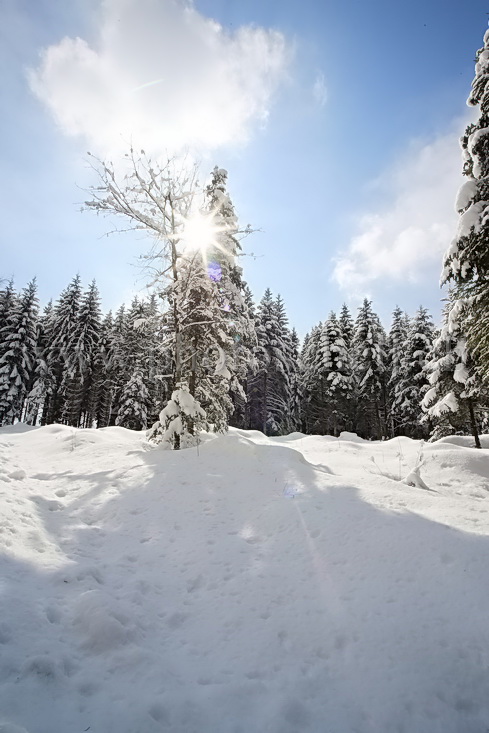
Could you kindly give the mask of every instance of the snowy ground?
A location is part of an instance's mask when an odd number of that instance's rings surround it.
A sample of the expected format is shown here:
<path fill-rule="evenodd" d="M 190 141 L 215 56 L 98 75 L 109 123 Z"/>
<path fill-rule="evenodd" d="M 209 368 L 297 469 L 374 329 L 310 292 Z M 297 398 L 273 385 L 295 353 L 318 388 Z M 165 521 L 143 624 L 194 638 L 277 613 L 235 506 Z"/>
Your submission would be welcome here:
<path fill-rule="evenodd" d="M 146 446 L 141 435 L 121 428 L 78 431 L 60 425 L 34 429 L 19 426 L 0 430 L 0 733 L 150 733 L 169 730 L 173 733 L 486 733 L 489 729 L 489 452 L 472 450 L 469 438 L 424 446 L 421 476 L 429 491 L 399 483 L 417 462 L 420 444 L 405 438 L 382 443 L 296 435 L 270 440 L 259 433 L 236 431 L 206 440 L 198 450 L 167 452 Z"/>

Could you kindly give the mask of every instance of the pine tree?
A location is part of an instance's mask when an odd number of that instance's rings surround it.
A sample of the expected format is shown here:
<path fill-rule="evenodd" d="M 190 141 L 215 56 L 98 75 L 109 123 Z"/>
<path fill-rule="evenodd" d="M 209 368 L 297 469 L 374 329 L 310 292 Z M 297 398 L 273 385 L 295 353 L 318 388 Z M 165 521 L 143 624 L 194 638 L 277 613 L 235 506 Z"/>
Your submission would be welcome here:
<path fill-rule="evenodd" d="M 461 140 L 463 155 L 463 172 L 467 179 L 458 192 L 456 207 L 460 215 L 458 231 L 445 256 L 442 283 L 450 282 L 454 286 L 450 319 L 452 323 L 457 302 L 462 301 L 467 307 L 463 308 L 465 335 L 469 348 L 477 362 L 477 368 L 485 383 L 489 385 L 489 251 L 487 245 L 489 234 L 489 46 L 489 31 L 485 31 L 483 48 L 479 49 L 476 56 L 475 75 L 467 104 L 473 107 L 479 107 L 479 116 L 477 121 L 468 125 Z"/>
<path fill-rule="evenodd" d="M 399 408 L 400 403 L 403 401 L 399 399 L 399 387 L 402 377 L 402 366 L 405 354 L 405 345 L 408 333 L 409 321 L 406 315 L 398 305 L 393 312 L 392 319 L 392 323 L 387 342 L 387 356 L 389 367 L 388 393 L 389 397 L 389 428 L 392 436 L 402 434 L 402 427 L 403 417 Z"/>
<path fill-rule="evenodd" d="M 8 325 L 8 320 L 14 309 L 17 300 L 13 280 L 10 280 L 5 288 L 0 291 L 0 335 L 3 329 Z"/>
<path fill-rule="evenodd" d="M 290 385 L 289 414 L 290 431 L 296 431 L 301 429 L 301 407 L 303 396 L 303 390 L 301 382 L 300 344 L 299 337 L 294 327 L 290 333 L 290 360 L 291 360 L 289 377 Z"/>
<path fill-rule="evenodd" d="M 62 421 L 66 424 L 76 427 L 91 427 L 97 414 L 99 390 L 100 386 L 98 371 L 96 367 L 98 359 L 98 348 L 101 325 L 100 296 L 94 280 L 81 299 L 76 319 L 73 324 L 73 330 L 69 337 L 69 343 L 64 354 L 64 370 L 61 390 L 65 398 L 62 415 Z"/>
<path fill-rule="evenodd" d="M 61 421 L 67 397 L 66 388 L 69 377 L 66 370 L 66 363 L 73 358 L 75 340 L 77 336 L 78 319 L 81 297 L 81 285 L 80 276 L 77 275 L 63 292 L 54 307 L 52 319 L 52 338 L 47 355 L 47 365 L 53 376 L 53 383 L 52 392 L 45 406 L 45 422 L 49 424 Z"/>
<path fill-rule="evenodd" d="M 22 420 L 25 401 L 27 395 L 32 385 L 32 379 L 36 365 L 37 324 L 38 311 L 37 288 L 35 278 L 24 289 L 16 305 L 7 317 L 7 322 L 0 334 L 1 339 L 0 354 L 0 425 L 12 424 L 16 421 Z"/>
<path fill-rule="evenodd" d="M 161 319 L 157 309 L 156 298 L 153 294 L 148 300 L 140 300 L 136 295 L 126 316 L 123 311 L 118 312 L 119 327 L 122 333 L 122 345 L 117 349 L 117 335 L 113 343 L 111 356 L 119 365 L 119 375 L 117 380 L 119 385 L 117 392 L 117 415 L 116 424 L 130 429 L 136 423 L 139 427 L 133 429 L 141 429 L 143 412 L 140 410 L 140 417 L 136 420 L 133 412 L 128 407 L 128 395 L 134 400 L 135 385 L 141 383 L 144 394 L 140 401 L 144 408 L 144 422 L 154 423 L 158 418 L 159 411 L 157 407 L 165 396 L 165 388 L 158 376 L 161 371 L 161 364 L 160 323 Z"/>
<path fill-rule="evenodd" d="M 325 418 L 325 433 L 337 436 L 348 427 L 350 411 L 350 402 L 353 396 L 353 380 L 350 368 L 348 350 L 336 314 L 332 312 L 322 328 L 320 343 L 321 364 L 320 373 L 324 383 L 323 387 Z"/>
<path fill-rule="evenodd" d="M 358 395 L 359 402 L 358 423 L 359 433 L 365 437 L 375 437 L 379 439 L 387 436 L 386 417 L 386 357 L 384 349 L 385 341 L 385 334 L 379 319 L 373 311 L 371 302 L 364 298 L 356 322 L 353 344 L 355 351 L 355 361 L 357 373 Z"/>
<path fill-rule="evenodd" d="M 350 349 L 352 345 L 354 334 L 354 322 L 350 312 L 345 302 L 341 309 L 339 319 L 339 324 L 341 335 L 347 349 Z"/>
<path fill-rule="evenodd" d="M 220 359 L 225 359 L 226 368 L 229 373 L 229 394 L 232 404 L 229 413 L 239 404 L 243 413 L 246 399 L 244 384 L 250 367 L 253 363 L 253 351 L 256 344 L 256 333 L 252 305 L 251 308 L 242 269 L 238 264 L 238 258 L 243 253 L 238 237 L 240 233 L 237 217 L 227 189 L 227 171 L 216 166 L 213 171 L 211 180 L 206 189 L 207 204 L 215 229 L 215 245 L 209 248 L 207 255 L 207 268 L 210 279 L 216 281 L 218 285 L 219 327 L 227 336 L 220 345 L 221 350 Z M 250 228 L 246 228 L 243 232 L 248 233 Z M 226 417 L 229 423 L 230 413 Z"/>
<path fill-rule="evenodd" d="M 431 357 L 426 366 L 428 377 L 429 387 L 422 400 L 422 405 L 427 417 L 435 426 L 431 439 L 435 440 L 448 434 L 472 432 L 476 447 L 480 448 L 479 431 L 480 419 L 478 415 L 479 408 L 488 405 L 488 394 L 480 379 L 466 342 L 464 326 L 464 311 L 467 306 L 457 299 L 456 304 L 449 302 L 445 308 L 443 325 L 439 335 L 433 345 Z"/>
<path fill-rule="evenodd" d="M 113 383 L 111 367 L 112 348 L 112 340 L 114 324 L 112 311 L 109 311 L 102 321 L 101 324 L 99 344 L 97 358 L 97 369 L 99 377 L 99 391 L 97 405 L 96 423 L 98 427 L 107 427 L 110 423 L 111 406 L 113 399 Z"/>
<path fill-rule="evenodd" d="M 278 336 L 279 340 L 283 345 L 283 367 L 286 377 L 283 383 L 283 393 L 284 411 L 279 421 L 279 433 L 286 434 L 296 430 L 297 426 L 294 416 L 295 402 L 294 390 L 297 391 L 296 385 L 298 377 L 298 365 L 292 340 L 292 334 L 289 328 L 289 323 L 285 308 L 285 304 L 279 293 L 275 300 L 274 306 L 278 327 Z"/>
<path fill-rule="evenodd" d="M 258 368 L 258 364 L 256 356 L 257 346 L 257 332 L 258 318 L 252 293 L 248 285 L 244 285 L 244 299 L 247 313 L 252 325 L 253 343 L 252 348 L 247 348 L 246 353 L 245 373 L 242 382 L 243 398 L 237 390 L 232 390 L 231 395 L 233 400 L 234 410 L 230 423 L 234 426 L 246 429 L 251 428 L 253 407 L 252 408 L 253 380 Z"/>
<path fill-rule="evenodd" d="M 290 368 L 290 344 L 286 342 L 288 337 L 281 319 L 280 309 L 273 297 L 271 291 L 267 289 L 258 307 L 257 316 L 257 341 L 256 354 L 257 368 L 250 380 L 250 428 L 261 430 L 268 435 L 287 433 L 289 419 L 288 410 L 291 399 Z"/>
<path fill-rule="evenodd" d="M 403 345 L 403 352 L 396 378 L 393 407 L 399 421 L 397 425 L 398 432 L 413 438 L 419 438 L 426 437 L 426 432 L 421 423 L 422 413 L 420 404 L 428 386 L 428 376 L 426 366 L 433 345 L 434 329 L 431 317 L 425 308 L 420 307 L 413 318 Z"/>
<path fill-rule="evenodd" d="M 148 390 L 144 381 L 141 368 L 136 367 L 133 374 L 125 386 L 121 398 L 121 406 L 118 413 L 116 421 L 116 425 L 121 426 L 135 430 L 142 430 L 147 428 L 147 411 L 149 396 Z"/>
<path fill-rule="evenodd" d="M 54 383 L 54 376 L 49 366 L 47 359 L 50 344 L 53 336 L 52 332 L 53 306 L 52 301 L 49 301 L 37 323 L 36 352 L 36 366 L 33 377 L 33 385 L 28 394 L 25 415 L 25 419 L 28 424 L 34 425 L 38 423 L 45 424 L 44 418 L 46 405 L 51 397 Z"/>
<path fill-rule="evenodd" d="M 305 338 L 302 349 L 301 362 L 301 373 L 303 389 L 303 396 L 301 416 L 303 430 L 310 434 L 323 434 L 325 430 L 324 425 L 325 406 L 324 391 L 324 386 L 322 378 L 322 357 L 320 346 L 322 335 L 323 323 L 318 323 Z"/>

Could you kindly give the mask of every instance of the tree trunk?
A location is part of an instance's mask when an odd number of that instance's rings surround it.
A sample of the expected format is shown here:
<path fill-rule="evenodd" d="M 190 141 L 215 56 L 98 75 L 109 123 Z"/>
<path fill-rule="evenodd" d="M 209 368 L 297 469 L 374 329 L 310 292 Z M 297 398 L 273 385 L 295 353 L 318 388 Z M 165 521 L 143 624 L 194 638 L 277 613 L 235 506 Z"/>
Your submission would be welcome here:
<path fill-rule="evenodd" d="M 382 439 L 383 435 L 382 424 L 380 413 L 380 409 L 379 404 L 377 399 L 374 400 L 374 401 L 376 420 L 377 418 L 377 424 L 378 440 Z"/>
<path fill-rule="evenodd" d="M 475 442 L 475 447 L 481 449 L 481 445 L 474 411 L 472 399 L 468 398 L 467 401 L 471 424 L 472 432 Z"/>
<path fill-rule="evenodd" d="M 195 398 L 196 388 L 196 352 L 194 351 L 191 358 L 191 371 L 189 381 L 189 391 L 191 395 Z M 194 419 L 189 418 L 189 431 L 190 435 L 194 435 L 195 431 Z"/>
<path fill-rule="evenodd" d="M 194 351 L 191 358 L 191 372 L 189 382 L 189 391 L 191 395 L 195 398 L 196 388 L 196 352 Z"/>
<path fill-rule="evenodd" d="M 177 299 L 174 291 L 173 296 L 173 310 L 175 338 L 174 370 L 173 381 L 173 387 L 175 390 L 181 379 L 181 341 L 180 324 Z M 177 260 L 178 256 L 174 240 L 171 244 L 172 278 L 175 287 L 178 280 Z M 175 451 L 180 449 L 180 435 L 175 433 L 173 446 Z M 172 231 L 175 232 L 174 210 L 172 205 Z"/>

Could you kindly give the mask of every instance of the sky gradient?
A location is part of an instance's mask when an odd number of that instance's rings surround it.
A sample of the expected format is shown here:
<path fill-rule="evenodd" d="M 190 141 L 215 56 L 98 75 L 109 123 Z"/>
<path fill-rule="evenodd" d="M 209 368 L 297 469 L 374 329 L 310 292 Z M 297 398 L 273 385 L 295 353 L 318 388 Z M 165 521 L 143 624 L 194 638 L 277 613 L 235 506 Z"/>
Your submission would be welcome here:
<path fill-rule="evenodd" d="M 465 103 L 473 76 L 474 58 L 487 24 L 487 6 L 477 0 L 464 10 L 456 2 L 324 2 L 197 0 L 193 7 L 168 0 L 82 0 L 66 3 L 56 0 L 7 0 L 1 4 L 0 77 L 2 164 L 7 185 L 2 197 L 1 277 L 14 277 L 19 288 L 37 274 L 42 303 L 57 295 L 77 271 L 86 285 L 94 277 L 101 290 L 104 309 L 113 308 L 146 288 L 136 258 L 149 248 L 143 236 L 105 234 L 113 224 L 79 208 L 93 179 L 86 162 L 86 150 L 116 157 L 122 154 L 129 138 L 155 154 L 187 146 L 200 158 L 203 179 L 215 164 L 229 169 L 229 190 L 241 221 L 260 230 L 245 241 L 244 274 L 258 300 L 267 286 L 284 298 L 290 319 L 302 335 L 345 301 L 354 309 L 367 294 L 386 323 L 396 303 L 412 313 L 422 302 L 439 318 L 441 255 L 452 238 L 457 219 L 453 206 L 461 169 L 458 139 L 470 117 Z"/>

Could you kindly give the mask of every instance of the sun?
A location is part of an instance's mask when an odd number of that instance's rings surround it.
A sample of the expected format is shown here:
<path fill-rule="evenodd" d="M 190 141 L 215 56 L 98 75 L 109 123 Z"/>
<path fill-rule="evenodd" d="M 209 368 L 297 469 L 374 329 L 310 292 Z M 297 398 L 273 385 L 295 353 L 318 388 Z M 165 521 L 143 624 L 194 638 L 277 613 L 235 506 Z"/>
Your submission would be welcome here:
<path fill-rule="evenodd" d="M 216 225 L 215 218 L 213 213 L 207 214 L 197 211 L 185 220 L 180 238 L 181 245 L 184 252 L 195 252 L 200 251 L 204 253 L 212 247 L 218 247 L 217 235 L 223 228 Z"/>

